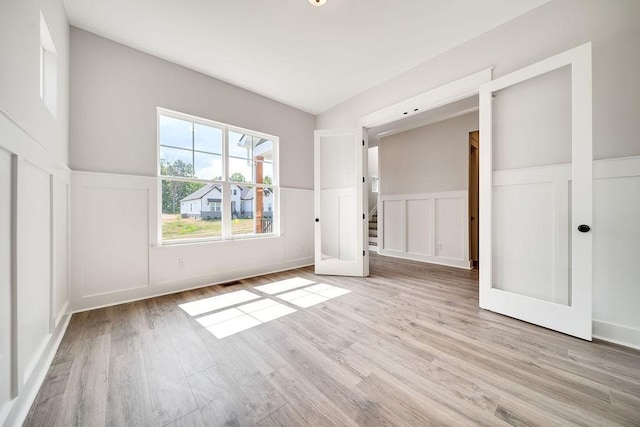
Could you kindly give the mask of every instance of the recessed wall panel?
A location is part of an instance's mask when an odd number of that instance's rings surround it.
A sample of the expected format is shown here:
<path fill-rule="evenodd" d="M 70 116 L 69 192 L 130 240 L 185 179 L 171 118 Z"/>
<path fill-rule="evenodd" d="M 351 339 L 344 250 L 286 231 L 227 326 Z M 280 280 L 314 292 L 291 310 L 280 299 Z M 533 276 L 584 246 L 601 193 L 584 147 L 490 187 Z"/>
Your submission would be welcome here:
<path fill-rule="evenodd" d="M 68 247 L 68 184 L 55 178 L 53 182 L 54 212 L 54 266 L 53 299 L 52 303 L 54 320 L 58 319 L 69 298 Z"/>
<path fill-rule="evenodd" d="M 147 189 L 91 187 L 87 186 L 83 188 L 82 223 L 82 293 L 83 297 L 121 291 L 140 287 L 148 286 L 149 216 L 148 208 L 149 194 Z"/>
<path fill-rule="evenodd" d="M 51 195 L 50 174 L 42 169 L 26 161 L 21 161 L 19 165 L 20 170 L 18 220 L 18 251 L 19 255 L 18 280 L 18 323 L 19 365 L 25 383 L 29 376 L 39 355 L 38 353 L 50 332 L 51 246 Z"/>
<path fill-rule="evenodd" d="M 7 236 L 0 239 L 0 415 L 10 400 L 10 386 L 11 382 L 10 371 L 11 325 L 11 241 L 9 237 L 11 233 L 11 193 L 12 179 L 11 175 L 12 169 L 10 154 L 0 148 L 0 236 Z"/>
<path fill-rule="evenodd" d="M 407 200 L 406 208 L 407 210 L 407 228 L 406 232 L 407 240 L 407 252 L 417 254 L 428 255 L 432 255 L 432 243 L 433 239 L 432 230 L 432 217 L 431 208 L 432 200 Z"/>
<path fill-rule="evenodd" d="M 383 250 L 404 251 L 403 242 L 404 223 L 403 208 L 404 201 L 389 200 L 383 202 L 383 234 Z"/>
<path fill-rule="evenodd" d="M 313 257 L 314 230 L 312 221 L 309 220 L 314 216 L 313 207 L 313 191 L 309 190 L 289 189 L 280 189 L 281 210 L 280 221 L 282 234 L 286 236 L 285 243 L 285 260 L 288 261 Z"/>
<path fill-rule="evenodd" d="M 640 297 L 640 220 L 640 175 L 601 179 L 594 180 L 594 192 L 593 263 L 594 319 L 607 321 L 613 324 L 623 325 L 640 331 L 640 316 L 638 316 L 638 304 Z"/>
<path fill-rule="evenodd" d="M 464 239 L 465 234 L 464 221 L 467 220 L 463 217 L 464 209 L 463 200 L 459 198 L 444 198 L 435 200 L 436 223 L 436 242 L 437 256 L 445 258 L 450 258 L 460 260 L 464 259 Z"/>

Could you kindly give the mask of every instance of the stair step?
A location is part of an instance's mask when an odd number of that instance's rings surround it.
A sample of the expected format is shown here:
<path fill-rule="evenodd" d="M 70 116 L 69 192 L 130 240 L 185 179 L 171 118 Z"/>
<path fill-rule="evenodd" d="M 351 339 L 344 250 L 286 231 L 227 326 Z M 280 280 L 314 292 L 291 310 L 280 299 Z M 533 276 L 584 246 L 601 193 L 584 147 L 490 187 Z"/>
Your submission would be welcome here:
<path fill-rule="evenodd" d="M 374 236 L 370 236 L 369 239 L 369 244 L 372 245 L 377 245 L 378 239 L 378 238 Z"/>
<path fill-rule="evenodd" d="M 369 229 L 376 229 L 378 228 L 378 224 L 376 223 L 369 222 Z"/>
<path fill-rule="evenodd" d="M 377 230 L 374 230 L 370 229 L 369 232 L 369 237 L 377 237 L 378 233 L 377 234 Z"/>

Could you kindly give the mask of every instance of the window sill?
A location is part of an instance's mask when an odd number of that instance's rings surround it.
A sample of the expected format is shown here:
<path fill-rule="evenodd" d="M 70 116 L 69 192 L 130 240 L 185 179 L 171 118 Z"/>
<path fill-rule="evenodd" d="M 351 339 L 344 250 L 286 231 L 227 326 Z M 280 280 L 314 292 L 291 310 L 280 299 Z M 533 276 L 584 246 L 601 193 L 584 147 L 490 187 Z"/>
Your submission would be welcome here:
<path fill-rule="evenodd" d="M 180 247 L 198 245 L 203 245 L 222 244 L 235 242 L 260 241 L 274 239 L 282 237 L 281 235 L 271 233 L 267 234 L 266 233 L 261 235 L 254 235 L 234 236 L 228 239 L 216 238 L 188 239 L 162 242 L 156 245 L 150 245 L 154 248 L 173 247 Z"/>

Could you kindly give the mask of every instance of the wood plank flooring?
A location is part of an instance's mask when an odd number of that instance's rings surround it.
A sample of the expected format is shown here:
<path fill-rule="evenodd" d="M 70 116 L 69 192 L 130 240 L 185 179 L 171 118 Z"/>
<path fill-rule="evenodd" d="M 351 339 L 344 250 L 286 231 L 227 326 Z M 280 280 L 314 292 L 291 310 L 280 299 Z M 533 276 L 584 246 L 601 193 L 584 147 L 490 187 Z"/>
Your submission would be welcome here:
<path fill-rule="evenodd" d="M 477 272 L 462 270 L 371 255 L 371 276 L 365 279 L 315 276 L 311 267 L 244 280 L 232 285 L 206 288 L 75 314 L 25 424 L 29 426 L 181 426 L 256 425 L 260 426 L 387 425 L 425 426 L 430 425 L 599 425 L 640 425 L 640 352 L 603 342 L 587 342 L 478 309 Z M 294 308 L 298 311 L 219 340 L 178 305 L 244 289 Z M 298 277 L 352 291 L 305 309 L 256 290 L 256 286 Z"/>

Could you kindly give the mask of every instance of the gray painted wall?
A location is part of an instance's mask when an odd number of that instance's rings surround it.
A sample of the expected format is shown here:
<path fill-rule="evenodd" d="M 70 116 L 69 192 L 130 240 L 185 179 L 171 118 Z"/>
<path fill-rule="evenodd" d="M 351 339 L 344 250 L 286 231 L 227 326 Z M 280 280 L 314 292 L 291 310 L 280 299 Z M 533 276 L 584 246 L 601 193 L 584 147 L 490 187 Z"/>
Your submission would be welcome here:
<path fill-rule="evenodd" d="M 459 190 L 466 190 L 468 186 L 468 149 L 469 133 L 478 129 L 478 111 L 465 115 L 382 138 L 379 145 L 380 183 L 380 195 L 412 194 Z"/>
<path fill-rule="evenodd" d="M 280 140 L 280 184 L 285 187 L 309 189 L 313 187 L 313 144 L 314 116 L 261 96 L 76 28 L 71 27 L 71 89 L 70 165 L 73 170 L 149 176 L 157 175 L 156 107 L 161 107 L 277 136 Z"/>

